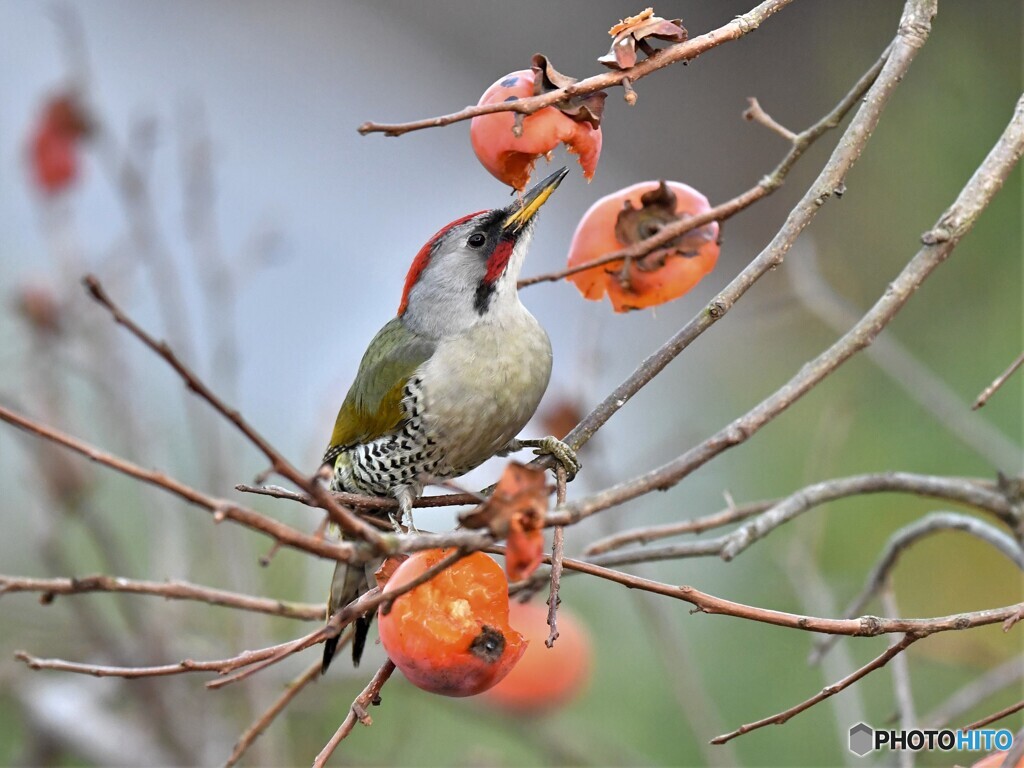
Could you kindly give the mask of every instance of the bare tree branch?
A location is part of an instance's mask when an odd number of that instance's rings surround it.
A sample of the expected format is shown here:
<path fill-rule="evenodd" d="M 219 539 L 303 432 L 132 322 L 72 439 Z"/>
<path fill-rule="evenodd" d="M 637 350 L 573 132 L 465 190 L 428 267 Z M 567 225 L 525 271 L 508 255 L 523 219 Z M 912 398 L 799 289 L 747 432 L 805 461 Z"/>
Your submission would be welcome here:
<path fill-rule="evenodd" d="M 292 641 L 253 651 L 246 651 L 233 657 L 211 661 L 196 661 L 187 659 L 175 664 L 149 667 L 120 667 L 73 662 L 60 659 L 45 659 L 34 656 L 24 651 L 17 651 L 14 655 L 16 659 L 25 663 L 33 670 L 55 670 L 100 677 L 141 678 L 174 675 L 192 672 L 213 672 L 224 674 L 247 665 L 256 663 L 271 657 L 282 649 L 291 645 Z"/>
<path fill-rule="evenodd" d="M 585 550 L 586 556 L 596 556 L 635 543 L 644 544 L 659 539 L 690 533 L 700 533 L 747 519 L 772 507 L 777 501 L 760 501 L 731 507 L 719 512 L 680 522 L 654 526 L 648 526 L 632 529 L 597 540 L 588 545 Z"/>
<path fill-rule="evenodd" d="M 229 407 L 179 359 L 166 342 L 157 341 L 139 326 L 113 302 L 95 276 L 89 275 L 83 281 L 89 293 L 98 303 L 109 311 L 116 322 L 124 327 L 171 366 L 191 391 L 206 401 L 219 413 L 236 427 L 270 461 L 274 471 L 289 479 L 313 497 L 346 532 L 374 545 L 384 551 L 385 540 L 382 534 L 336 502 L 329 491 L 314 478 L 301 473 L 246 421 L 237 410 Z"/>
<path fill-rule="evenodd" d="M 1024 700 L 1016 703 L 961 728 L 962 731 L 967 731 L 979 729 L 1024 709 Z"/>
<path fill-rule="evenodd" d="M 913 643 L 920 639 L 920 636 L 908 633 L 898 643 L 891 645 L 880 655 L 870 662 L 836 683 L 825 688 L 819 693 L 796 705 L 774 715 L 743 725 L 731 732 L 719 736 L 712 740 L 712 744 L 724 744 L 735 738 L 768 725 L 781 725 L 794 716 L 847 688 L 870 673 L 884 666 L 893 658 L 902 652 Z"/>
<path fill-rule="evenodd" d="M 641 363 L 637 370 L 611 393 L 565 437 L 565 442 L 578 451 L 626 402 L 659 373 L 694 340 L 728 312 L 731 308 L 761 276 L 781 263 L 798 236 L 809 224 L 823 204 L 843 185 L 846 175 L 856 162 L 877 125 L 890 96 L 907 71 L 914 57 L 928 35 L 936 0 L 913 0 L 905 8 L 898 32 L 882 70 L 864 97 L 862 105 L 843 134 L 825 166 L 768 246 L 715 297 L 698 316 L 692 319 L 658 350 Z"/>
<path fill-rule="evenodd" d="M 877 302 L 849 331 L 827 350 L 808 363 L 788 382 L 754 408 L 699 445 L 665 465 L 586 498 L 566 505 L 561 514 L 552 516 L 554 524 L 565 524 L 655 490 L 664 490 L 678 483 L 696 469 L 726 450 L 744 442 L 769 422 L 788 408 L 856 353 L 870 344 L 899 311 L 928 276 L 947 259 L 961 239 L 967 234 L 1005 181 L 1024 151 L 1024 102 L 1024 97 L 1018 101 L 1009 125 L 953 203 L 922 238 L 924 246 L 910 261 Z M 932 4 L 922 9 L 915 0 L 908 4 L 910 19 L 905 21 L 892 54 L 875 86 L 893 87 L 886 77 L 887 69 L 909 63 L 926 30 Z M 788 222 L 776 240 L 789 230 Z M 850 129 L 858 126 L 859 112 Z M 865 110 L 874 98 L 869 94 Z M 804 201 L 793 212 L 803 209 Z"/>
<path fill-rule="evenodd" d="M 285 546 L 302 550 L 329 559 L 348 561 L 356 556 L 356 548 L 352 542 L 329 542 L 306 534 L 259 513 L 226 500 L 214 498 L 161 472 L 143 468 L 0 405 L 0 419 L 31 434 L 64 446 L 94 461 L 140 481 L 163 489 L 196 506 L 206 509 L 212 513 L 216 522 L 231 520 L 251 529 L 266 534 Z"/>
<path fill-rule="evenodd" d="M 559 635 L 557 624 L 557 612 L 560 601 L 560 582 L 563 568 L 564 548 L 564 528 L 560 526 L 554 528 L 551 558 L 549 595 L 547 603 L 548 607 L 547 622 L 550 631 L 545 643 L 548 648 L 552 648 Z M 560 505 L 565 502 L 566 490 L 566 469 L 560 464 L 556 467 L 557 489 L 556 503 Z"/>
<path fill-rule="evenodd" d="M 690 521 L 639 529 L 600 541 L 588 548 L 588 553 L 597 548 L 600 554 L 588 556 L 589 562 L 610 566 L 662 560 L 713 556 L 730 560 L 753 543 L 784 523 L 820 504 L 859 494 L 887 492 L 909 493 L 963 503 L 992 513 L 1017 530 L 1019 502 L 1011 500 L 987 481 L 967 478 L 952 478 L 897 472 L 888 472 L 854 476 L 823 481 L 796 492 L 787 498 L 773 502 L 761 502 Z M 755 512 L 760 515 L 753 521 L 731 533 L 712 538 L 659 547 L 647 547 L 610 553 L 608 543 L 615 545 L 635 540 L 645 541 L 649 539 L 694 529 L 703 529 L 751 516 Z M 1003 544 L 1013 540 L 996 532 Z"/>
<path fill-rule="evenodd" d="M 755 30 L 768 18 L 789 4 L 793 0 L 766 0 L 751 10 L 718 29 L 680 43 L 666 47 L 630 68 L 603 73 L 577 82 L 566 88 L 554 90 L 541 95 L 488 105 L 469 106 L 458 112 L 433 118 L 398 124 L 364 123 L 358 127 L 359 134 L 381 132 L 388 136 L 398 136 L 411 131 L 447 125 L 485 114 L 509 111 L 522 115 L 527 115 L 570 98 L 592 93 L 621 84 L 627 80 L 633 83 L 651 73 L 674 63 L 688 61 L 723 43 L 735 40 Z"/>
<path fill-rule="evenodd" d="M 728 562 L 771 531 L 816 506 L 853 495 L 887 492 L 902 492 L 963 503 L 992 513 L 1014 530 L 1019 523 L 1021 511 L 1003 495 L 968 479 L 936 477 L 910 473 L 892 472 L 888 473 L 863 475 L 825 481 L 804 488 L 777 503 L 770 509 L 727 536 L 727 542 L 720 555 Z"/>
<path fill-rule="evenodd" d="M 372 725 L 372 720 L 367 712 L 367 707 L 379 702 L 379 692 L 395 670 L 394 664 L 389 658 L 380 668 L 360 695 L 354 700 L 349 712 L 342 724 L 314 760 L 313 764 L 314 768 L 322 768 L 341 742 L 348 736 L 358 721 L 367 726 Z"/>
<path fill-rule="evenodd" d="M 1024 602 L 998 608 L 925 619 L 883 618 L 865 615 L 855 619 L 835 619 L 806 616 L 751 606 L 717 597 L 685 585 L 672 585 L 647 579 L 571 558 L 563 558 L 563 564 L 566 569 L 597 576 L 633 589 L 640 589 L 687 602 L 696 608 L 696 612 L 725 615 L 816 633 L 856 636 L 872 636 L 895 633 L 907 633 L 924 636 L 938 632 L 964 629 L 1019 619 L 1024 608 Z M 1004 625 L 1004 631 L 1010 629 Z"/>
<path fill-rule="evenodd" d="M 331 491 L 332 496 L 341 504 L 358 509 L 387 510 L 399 508 L 397 500 L 389 497 L 374 497 L 345 492 Z M 477 493 L 454 493 L 419 497 L 412 505 L 417 508 L 424 508 L 454 506 L 476 506 L 481 502 Z M 299 502 L 307 506 L 317 506 L 316 502 L 309 494 L 291 491 L 285 488 L 271 485 L 259 486 L 236 484 L 235 489 L 241 492 L 267 496 Z"/>
<path fill-rule="evenodd" d="M 949 512 L 934 512 L 898 530 L 888 539 L 879 558 L 869 574 L 861 591 L 842 614 L 847 617 L 858 615 L 886 583 L 902 552 L 921 539 L 939 532 L 952 530 L 965 532 L 989 544 L 1013 562 L 1019 568 L 1024 570 L 1024 551 L 1014 539 L 989 525 L 970 516 Z M 816 665 L 835 643 L 834 638 L 824 638 L 816 643 L 809 658 L 809 663 Z"/>
<path fill-rule="evenodd" d="M 1024 677 L 1024 659 L 1018 654 L 1014 654 L 1003 663 L 994 667 L 958 690 L 944 702 L 922 718 L 923 726 L 929 728 L 941 728 L 972 709 L 995 694 L 1011 686 L 1019 684 Z"/>
<path fill-rule="evenodd" d="M 980 393 L 972 406 L 972 410 L 976 410 L 984 406 L 993 394 L 1001 388 L 1005 383 L 1024 363 L 1024 352 L 1022 352 L 1006 370 L 1001 374 L 987 387 Z"/>
<path fill-rule="evenodd" d="M 137 580 L 101 575 L 67 578 L 52 578 L 42 579 L 0 574 L 0 596 L 21 592 L 41 592 L 40 601 L 45 604 L 52 602 L 56 595 L 69 595 L 97 592 L 126 593 L 161 596 L 166 599 L 187 600 L 295 619 L 310 621 L 323 619 L 325 610 L 323 604 L 304 604 L 236 593 L 177 580 L 158 582 Z"/>
<path fill-rule="evenodd" d="M 319 678 L 321 671 L 321 662 L 318 660 L 288 684 L 285 690 L 262 715 L 243 732 L 230 755 L 225 763 L 225 768 L 230 768 L 238 762 L 251 745 L 269 726 L 273 721 L 305 687 Z"/>

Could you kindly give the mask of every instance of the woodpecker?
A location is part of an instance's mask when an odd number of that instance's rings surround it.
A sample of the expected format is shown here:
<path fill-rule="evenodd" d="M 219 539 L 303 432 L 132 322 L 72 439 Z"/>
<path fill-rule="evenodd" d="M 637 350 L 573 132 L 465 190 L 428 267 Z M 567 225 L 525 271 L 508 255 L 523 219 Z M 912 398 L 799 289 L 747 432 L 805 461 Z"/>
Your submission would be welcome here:
<path fill-rule="evenodd" d="M 571 448 L 551 437 L 534 440 L 515 439 L 537 408 L 549 382 L 553 357 L 547 333 L 519 299 L 516 283 L 534 231 L 538 212 L 568 172 L 563 167 L 507 207 L 473 213 L 459 218 L 437 232 L 416 255 L 408 272 L 397 315 L 377 333 L 363 356 L 355 379 L 340 409 L 322 465 L 331 473 L 332 490 L 396 498 L 399 510 L 389 516 L 394 527 L 414 530 L 411 507 L 426 483 L 459 477 L 491 458 L 528 447 L 556 456 L 571 478 L 580 467 Z M 337 564 L 328 601 L 328 618 L 374 585 L 374 572 L 380 563 Z M 373 616 L 356 618 L 352 660 L 358 665 Z M 327 671 L 339 639 L 326 641 L 321 672 Z"/>

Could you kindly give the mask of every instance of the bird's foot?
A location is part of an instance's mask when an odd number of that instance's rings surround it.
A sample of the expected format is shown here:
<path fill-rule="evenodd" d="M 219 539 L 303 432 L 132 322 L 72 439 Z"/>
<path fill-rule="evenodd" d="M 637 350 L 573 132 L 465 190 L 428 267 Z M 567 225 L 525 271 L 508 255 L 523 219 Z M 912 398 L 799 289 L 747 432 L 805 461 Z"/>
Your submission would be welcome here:
<path fill-rule="evenodd" d="M 398 509 L 389 513 L 389 519 L 396 532 L 400 534 L 405 533 L 419 533 L 413 521 L 412 509 L 414 496 L 408 489 L 403 489 L 394 494 L 399 503 Z"/>
<path fill-rule="evenodd" d="M 510 447 L 517 448 L 533 448 L 536 456 L 550 455 L 565 469 L 567 481 L 572 481 L 582 466 L 578 459 L 575 451 L 567 444 L 552 436 L 548 436 L 540 439 L 514 440 Z"/>

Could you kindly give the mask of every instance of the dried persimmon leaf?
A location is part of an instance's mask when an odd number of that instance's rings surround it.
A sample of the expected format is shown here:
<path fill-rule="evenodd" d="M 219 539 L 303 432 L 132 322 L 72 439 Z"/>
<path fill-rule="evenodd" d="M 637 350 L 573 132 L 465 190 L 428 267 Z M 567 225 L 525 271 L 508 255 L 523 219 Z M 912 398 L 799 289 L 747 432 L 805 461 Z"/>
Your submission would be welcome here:
<path fill-rule="evenodd" d="M 486 528 L 494 535 L 504 539 L 511 530 L 537 530 L 543 527 L 548 506 L 549 490 L 546 483 L 544 469 L 523 465 L 517 462 L 510 462 L 496 485 L 491 497 L 477 508 L 459 516 L 460 523 L 469 528 Z"/>
<path fill-rule="evenodd" d="M 573 96 L 552 106 L 577 122 L 587 122 L 595 129 L 599 128 L 607 95 L 603 90 L 592 93 Z M 545 93 L 570 87 L 576 83 L 577 79 L 563 74 L 555 68 L 548 57 L 540 53 L 533 55 L 531 65 L 535 74 L 534 95 L 541 95 Z"/>
<path fill-rule="evenodd" d="M 635 65 L 637 58 L 636 50 L 638 45 L 647 55 L 652 55 L 652 49 L 647 42 L 648 39 L 658 39 L 673 43 L 684 42 L 689 35 L 679 19 L 669 20 L 653 15 L 653 9 L 647 8 L 641 13 L 623 20 L 608 31 L 614 39 L 608 53 L 598 58 L 599 62 L 613 69 L 627 69 Z"/>
<path fill-rule="evenodd" d="M 653 8 L 649 7 L 642 11 L 636 15 L 627 17 L 611 27 L 608 33 L 610 36 L 615 37 L 621 33 L 630 29 L 641 22 L 645 21 L 653 16 Z"/>

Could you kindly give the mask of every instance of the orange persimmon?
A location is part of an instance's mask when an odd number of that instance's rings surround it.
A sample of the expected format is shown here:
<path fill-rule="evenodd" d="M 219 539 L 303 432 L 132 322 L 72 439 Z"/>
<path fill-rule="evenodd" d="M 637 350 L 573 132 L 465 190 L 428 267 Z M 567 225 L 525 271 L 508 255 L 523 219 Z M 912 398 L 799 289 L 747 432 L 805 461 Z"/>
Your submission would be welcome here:
<path fill-rule="evenodd" d="M 510 111 L 491 113 L 473 118 L 470 127 L 471 142 L 478 159 L 493 176 L 520 191 L 527 187 L 536 159 L 552 151 L 562 142 L 571 153 L 577 154 L 586 179 L 592 178 L 600 156 L 602 135 L 599 125 L 605 94 L 600 92 L 556 106 L 549 106 L 525 117 L 519 116 L 522 125 L 516 126 L 517 115 Z M 575 81 L 558 73 L 543 56 L 537 55 L 534 59 L 534 68 L 509 73 L 490 86 L 481 97 L 479 104 L 484 105 L 515 100 L 539 94 Z"/>
<path fill-rule="evenodd" d="M 410 682 L 424 690 L 448 696 L 470 696 L 481 692 L 496 684 L 512 669 L 525 650 L 527 641 L 509 625 L 508 582 L 500 566 L 484 553 L 474 553 L 460 560 L 427 582 L 396 598 L 389 612 L 379 611 L 379 632 L 382 643 L 390 658 Z M 428 550 L 413 554 L 398 566 L 384 588 L 386 594 L 415 579 L 455 550 Z"/>
<path fill-rule="evenodd" d="M 719 224 L 711 222 L 686 233 L 643 257 L 635 259 L 624 270 L 624 262 L 620 260 L 575 273 L 568 277 L 588 300 L 599 300 L 607 293 L 616 312 L 622 312 L 658 305 L 680 297 L 690 290 L 713 269 L 719 254 Z M 569 251 L 568 267 L 573 267 L 595 260 L 652 236 L 667 224 L 708 211 L 711 207 L 706 197 L 688 185 L 672 181 L 646 181 L 627 187 L 598 200 L 583 216 L 576 229 Z"/>

